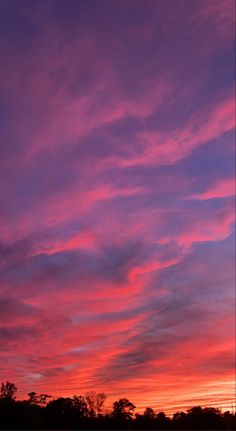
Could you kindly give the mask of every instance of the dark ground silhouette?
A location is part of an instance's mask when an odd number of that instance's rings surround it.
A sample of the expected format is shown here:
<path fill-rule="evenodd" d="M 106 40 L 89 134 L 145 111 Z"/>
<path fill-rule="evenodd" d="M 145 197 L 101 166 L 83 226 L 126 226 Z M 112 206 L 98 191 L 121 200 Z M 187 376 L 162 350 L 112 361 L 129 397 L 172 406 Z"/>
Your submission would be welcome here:
<path fill-rule="evenodd" d="M 26 400 L 16 400 L 16 395 L 17 389 L 14 383 L 8 382 L 1 384 L 0 401 L 0 429 L 13 430 L 30 430 L 52 430 L 50 429 L 60 430 L 146 430 L 236 430 L 236 425 L 235 414 L 228 412 L 222 412 L 218 409 L 209 407 L 205 408 L 198 406 L 192 408 L 185 412 L 177 412 L 171 418 L 166 416 L 164 412 L 156 413 L 152 408 L 147 407 L 143 414 L 135 413 L 135 405 L 126 398 L 120 399 L 113 404 L 113 410 L 109 413 L 103 413 L 103 407 L 107 396 L 103 393 L 89 392 L 84 396 L 62 397 L 55 399 L 46 394 L 38 394 L 35 392 L 30 392 Z"/>

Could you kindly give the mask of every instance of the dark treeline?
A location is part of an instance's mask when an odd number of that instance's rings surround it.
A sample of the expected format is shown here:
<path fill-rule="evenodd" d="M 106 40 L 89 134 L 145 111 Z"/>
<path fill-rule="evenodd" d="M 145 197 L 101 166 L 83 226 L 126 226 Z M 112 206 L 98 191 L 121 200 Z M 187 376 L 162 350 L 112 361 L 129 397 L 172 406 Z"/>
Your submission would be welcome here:
<path fill-rule="evenodd" d="M 222 412 L 218 409 L 208 407 L 203 409 L 200 406 L 194 407 L 185 412 L 177 412 L 171 418 L 166 416 L 164 412 L 160 412 L 156 413 L 152 408 L 148 407 L 144 410 L 143 414 L 135 413 L 135 405 L 127 399 L 123 398 L 113 403 L 113 409 L 108 413 L 104 413 L 104 405 L 106 398 L 105 393 L 89 392 L 84 396 L 62 397 L 55 399 L 46 394 L 38 394 L 35 392 L 29 392 L 27 400 L 16 400 L 16 395 L 17 389 L 14 383 L 8 382 L 1 384 L 0 399 L 0 429 L 28 429 L 35 430 L 39 429 L 76 430 L 116 430 L 120 429 L 129 430 L 236 430 L 235 414 L 228 412 Z"/>

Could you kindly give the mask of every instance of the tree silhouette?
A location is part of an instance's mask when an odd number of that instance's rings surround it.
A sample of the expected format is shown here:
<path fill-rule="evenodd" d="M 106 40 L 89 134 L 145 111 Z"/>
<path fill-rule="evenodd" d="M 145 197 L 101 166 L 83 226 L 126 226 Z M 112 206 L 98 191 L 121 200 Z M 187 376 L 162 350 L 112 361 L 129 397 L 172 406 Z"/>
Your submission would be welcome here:
<path fill-rule="evenodd" d="M 75 396 L 72 398 L 65 398 L 61 397 L 54 400 L 49 401 L 45 408 L 46 424 L 48 429 L 54 428 L 63 429 L 77 429 L 79 424 L 81 424 L 81 418 L 88 416 L 88 411 L 86 402 L 83 396 Z"/>
<path fill-rule="evenodd" d="M 168 418 L 164 412 L 159 412 L 156 416 L 156 420 L 159 428 L 162 429 L 169 429 L 171 422 L 169 418 Z"/>
<path fill-rule="evenodd" d="M 199 406 L 197 406 L 192 408 L 187 411 L 187 422 L 189 426 L 193 429 L 202 429 L 205 427 L 208 429 L 221 429 L 222 423 L 222 418 L 219 409 L 212 408 L 208 407 L 204 408 L 204 409 Z M 196 426 L 197 428 L 192 428 L 195 427 Z"/>
<path fill-rule="evenodd" d="M 131 419 L 133 415 L 135 408 L 136 408 L 134 404 L 127 399 L 125 398 L 123 398 L 113 403 L 113 411 L 112 413 L 114 417 L 121 417 L 127 419 Z"/>
<path fill-rule="evenodd" d="M 28 395 L 29 399 L 26 401 L 30 402 L 28 403 L 32 405 L 38 404 L 38 400 L 37 393 L 33 391 L 31 392 L 29 392 Z"/>
<path fill-rule="evenodd" d="M 44 394 L 37 395 L 37 393 L 33 391 L 29 393 L 28 392 L 29 399 L 27 401 L 32 405 L 45 405 L 47 403 L 47 399 L 52 397 L 50 395 Z"/>
<path fill-rule="evenodd" d="M 74 395 L 72 401 L 72 406 L 75 410 L 76 409 L 78 415 L 81 416 L 88 416 L 88 410 L 85 398 L 86 397 Z"/>
<path fill-rule="evenodd" d="M 143 414 L 136 414 L 136 428 L 141 430 L 146 429 L 151 429 L 149 430 L 156 429 L 155 425 L 156 425 L 155 419 L 156 421 L 156 414 L 154 410 L 152 408 L 148 407 L 144 410 Z"/>
<path fill-rule="evenodd" d="M 15 395 L 17 391 L 17 388 L 15 384 L 10 382 L 11 381 L 6 381 L 6 383 L 2 383 L 1 385 L 0 398 L 2 398 L 8 400 L 13 400 L 17 397 Z"/>
<path fill-rule="evenodd" d="M 1 384 L 0 399 L 0 430 L 7 430 L 19 429 L 45 430 L 136 430 L 236 430 L 235 414 L 228 412 L 222 413 L 219 409 L 208 407 L 203 408 L 199 406 L 193 407 L 186 412 L 178 412 L 173 415 L 172 419 L 163 412 L 156 413 L 152 408 L 148 407 L 144 410 L 143 414 L 138 413 L 134 416 L 135 405 L 126 398 L 122 398 L 113 403 L 113 411 L 108 414 L 102 414 L 102 409 L 106 398 L 106 394 L 90 391 L 85 396 L 77 395 L 71 397 L 53 399 L 47 402 L 49 396 L 45 394 L 38 394 L 33 391 L 28 393 L 28 399 L 24 400 L 16 400 L 16 393 L 17 389 L 14 383 L 8 381 Z"/>
<path fill-rule="evenodd" d="M 148 407 L 144 410 L 144 411 L 143 415 L 147 418 L 150 419 L 154 419 L 156 416 L 156 414 L 152 408 Z"/>
<path fill-rule="evenodd" d="M 104 393 L 98 393 L 94 391 L 90 391 L 85 394 L 85 398 L 88 405 L 89 411 L 91 417 L 101 414 L 104 406 L 105 401 L 107 397 L 108 396 Z"/>

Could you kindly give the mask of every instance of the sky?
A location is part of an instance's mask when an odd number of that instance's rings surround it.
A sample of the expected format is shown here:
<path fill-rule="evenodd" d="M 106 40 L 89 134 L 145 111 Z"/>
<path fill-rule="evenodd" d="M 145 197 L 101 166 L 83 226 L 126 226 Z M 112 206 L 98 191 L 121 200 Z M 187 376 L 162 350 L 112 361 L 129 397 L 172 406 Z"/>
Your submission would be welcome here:
<path fill-rule="evenodd" d="M 168 412 L 201 404 L 231 409 L 234 395 L 234 174 L 234 115 L 234 0 L 39 0 L 0 0 L 0 127 L 1 133 L 0 156 L 0 319 L 0 379 L 13 381 L 17 385 L 19 399 L 31 391 L 48 393 L 54 397 L 85 393 L 91 389 L 108 394 L 107 404 L 126 396 L 140 409 L 147 406 Z"/>

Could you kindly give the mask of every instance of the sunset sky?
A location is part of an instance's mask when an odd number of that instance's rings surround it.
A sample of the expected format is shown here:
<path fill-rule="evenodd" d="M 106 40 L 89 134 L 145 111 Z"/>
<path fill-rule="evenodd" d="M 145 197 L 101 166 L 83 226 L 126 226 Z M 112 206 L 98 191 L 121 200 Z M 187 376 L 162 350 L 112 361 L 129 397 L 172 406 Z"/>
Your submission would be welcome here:
<path fill-rule="evenodd" d="M 168 412 L 201 404 L 231 408 L 234 395 L 234 195 L 234 0 L 0 0 L 0 195 L 1 199 L 0 228 L 0 382 L 8 380 L 17 383 L 19 399 L 31 391 L 48 393 L 55 397 L 82 394 L 90 390 L 103 391 L 108 395 L 107 406 L 120 397 L 127 397 L 140 409 L 147 406 Z"/>

